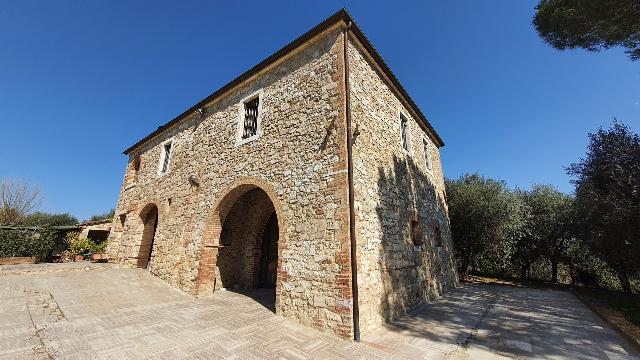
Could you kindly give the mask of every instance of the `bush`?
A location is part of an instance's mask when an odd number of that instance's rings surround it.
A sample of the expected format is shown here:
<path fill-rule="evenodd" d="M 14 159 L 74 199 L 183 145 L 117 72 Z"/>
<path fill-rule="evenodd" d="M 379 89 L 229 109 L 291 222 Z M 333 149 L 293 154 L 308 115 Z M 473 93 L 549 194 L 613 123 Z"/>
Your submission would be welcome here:
<path fill-rule="evenodd" d="M 47 258 L 51 253 L 55 245 L 55 232 L 46 227 L 35 229 L 0 229 L 0 257 L 25 257 L 36 256 L 41 260 Z"/>
<path fill-rule="evenodd" d="M 85 237 L 80 237 L 78 232 L 69 232 L 65 238 L 65 242 L 68 244 L 70 253 L 74 256 L 79 255 L 90 253 L 95 244 Z"/>
<path fill-rule="evenodd" d="M 99 243 L 93 243 L 91 250 L 92 253 L 96 253 L 101 254 L 105 252 L 108 244 L 108 240 L 107 242 L 106 240 Z"/>
<path fill-rule="evenodd" d="M 65 238 L 65 242 L 68 246 L 68 250 L 62 253 L 62 257 L 68 259 L 72 259 L 78 255 L 86 255 L 90 253 L 103 253 L 106 249 L 108 242 L 104 241 L 98 244 L 89 239 L 85 237 L 80 237 L 80 234 L 77 232 L 68 232 Z"/>

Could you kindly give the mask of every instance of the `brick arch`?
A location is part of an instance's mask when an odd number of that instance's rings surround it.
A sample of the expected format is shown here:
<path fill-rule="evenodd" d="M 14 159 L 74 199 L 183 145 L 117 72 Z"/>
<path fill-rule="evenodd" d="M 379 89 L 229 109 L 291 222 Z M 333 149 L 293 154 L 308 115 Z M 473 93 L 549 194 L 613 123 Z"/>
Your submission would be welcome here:
<path fill-rule="evenodd" d="M 269 183 L 259 178 L 248 177 L 234 181 L 221 192 L 208 216 L 203 235 L 199 259 L 198 273 L 195 284 L 195 291 L 196 295 L 204 294 L 212 291 L 216 268 L 216 264 L 219 250 L 219 243 L 222 227 L 229 213 L 238 200 L 249 191 L 255 189 L 260 189 L 266 194 L 272 205 L 272 209 L 268 211 L 256 211 L 254 222 L 254 231 L 252 236 L 255 240 L 252 251 L 260 251 L 260 243 L 265 226 L 271 214 L 275 211 L 278 223 L 278 262 L 276 286 L 276 308 L 278 304 L 281 290 L 281 276 L 282 252 L 285 246 L 285 220 L 282 206 L 274 189 Z"/>
<path fill-rule="evenodd" d="M 137 254 L 136 266 L 142 268 L 147 268 L 153 250 L 157 229 L 160 219 L 160 210 L 156 203 L 150 202 L 142 208 L 142 209 L 139 213 L 139 217 L 143 227 L 142 236 Z"/>
<path fill-rule="evenodd" d="M 144 223 L 149 213 L 155 208 L 158 212 L 159 214 L 159 209 L 160 209 L 157 203 L 157 201 L 150 201 L 139 211 L 138 215 L 142 221 Z"/>

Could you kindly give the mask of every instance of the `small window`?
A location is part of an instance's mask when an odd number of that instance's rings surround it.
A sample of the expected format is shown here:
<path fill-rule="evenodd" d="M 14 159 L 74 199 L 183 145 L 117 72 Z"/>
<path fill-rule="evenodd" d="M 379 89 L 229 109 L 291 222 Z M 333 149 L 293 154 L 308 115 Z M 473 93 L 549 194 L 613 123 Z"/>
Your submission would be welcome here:
<path fill-rule="evenodd" d="M 242 140 L 247 139 L 253 137 L 257 135 L 258 124 L 259 106 L 259 96 L 244 103 L 244 118 Z"/>
<path fill-rule="evenodd" d="M 423 245 L 423 234 L 421 229 L 420 222 L 417 220 L 412 220 L 410 225 L 411 227 L 410 232 L 411 230 L 411 240 L 414 246 L 419 246 Z"/>
<path fill-rule="evenodd" d="M 140 155 L 136 156 L 133 162 L 133 181 L 136 182 L 137 180 L 140 168 L 141 162 Z"/>
<path fill-rule="evenodd" d="M 261 136 L 262 102 L 263 99 L 262 94 L 262 90 L 260 90 L 248 96 L 239 103 L 239 115 L 237 129 L 236 146 L 239 146 L 249 142 L 255 140 Z"/>
<path fill-rule="evenodd" d="M 140 155 L 138 155 L 133 158 L 133 161 L 129 162 L 127 169 L 125 178 L 127 185 L 134 185 L 137 181 L 139 171 L 140 167 Z"/>
<path fill-rule="evenodd" d="M 432 169 L 432 166 L 431 155 L 428 141 L 425 139 L 423 139 L 423 145 L 425 160 L 426 169 L 429 171 L 433 170 Z"/>
<path fill-rule="evenodd" d="M 126 220 L 126 213 L 124 213 L 119 215 L 119 219 L 122 227 L 123 226 L 124 227 Z"/>
<path fill-rule="evenodd" d="M 409 129 L 409 125 L 407 120 L 404 115 L 400 114 L 400 124 L 401 136 L 402 146 L 404 150 L 408 153 L 409 153 L 410 149 Z"/>
<path fill-rule="evenodd" d="M 434 237 L 436 245 L 438 248 L 442 247 L 442 237 L 440 227 L 436 225 L 436 226 L 434 229 Z"/>
<path fill-rule="evenodd" d="M 160 174 L 164 174 L 168 171 L 170 163 L 172 147 L 172 141 L 168 141 L 162 145 L 162 154 L 160 160 L 161 160 L 160 167 Z"/>

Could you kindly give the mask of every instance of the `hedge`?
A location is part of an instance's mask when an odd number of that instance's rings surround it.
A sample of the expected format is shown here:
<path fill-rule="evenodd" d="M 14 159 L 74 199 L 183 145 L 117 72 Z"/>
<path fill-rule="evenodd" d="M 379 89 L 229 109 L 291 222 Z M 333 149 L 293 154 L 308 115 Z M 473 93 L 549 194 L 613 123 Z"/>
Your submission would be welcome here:
<path fill-rule="evenodd" d="M 0 257 L 25 257 L 36 256 L 43 259 L 50 255 L 55 245 L 56 236 L 55 231 L 45 227 L 34 229 L 0 229 Z"/>

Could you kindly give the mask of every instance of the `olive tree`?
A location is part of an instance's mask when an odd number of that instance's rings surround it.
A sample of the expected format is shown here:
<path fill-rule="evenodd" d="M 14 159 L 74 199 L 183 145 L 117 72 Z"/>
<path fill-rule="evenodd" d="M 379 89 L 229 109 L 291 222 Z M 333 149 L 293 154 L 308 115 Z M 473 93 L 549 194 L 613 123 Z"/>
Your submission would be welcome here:
<path fill-rule="evenodd" d="M 470 270 L 476 263 L 478 259 L 492 249 L 500 248 L 505 243 L 511 241 L 520 230 L 522 208 L 521 204 L 508 190 L 504 182 L 484 177 L 478 174 L 467 174 L 457 179 L 446 179 L 446 187 L 452 235 L 456 254 L 459 264 L 460 274 L 463 278 L 467 276 Z"/>
<path fill-rule="evenodd" d="M 630 277 L 640 272 L 640 212 L 640 136 L 632 131 L 626 126 L 616 121 L 609 130 L 600 129 L 595 133 L 589 135 L 589 142 L 586 157 L 568 167 L 568 173 L 576 178 L 573 181 L 576 187 L 576 207 L 580 224 L 581 235 L 594 253 L 603 259 L 616 273 L 622 288 L 627 293 L 631 292 Z"/>

